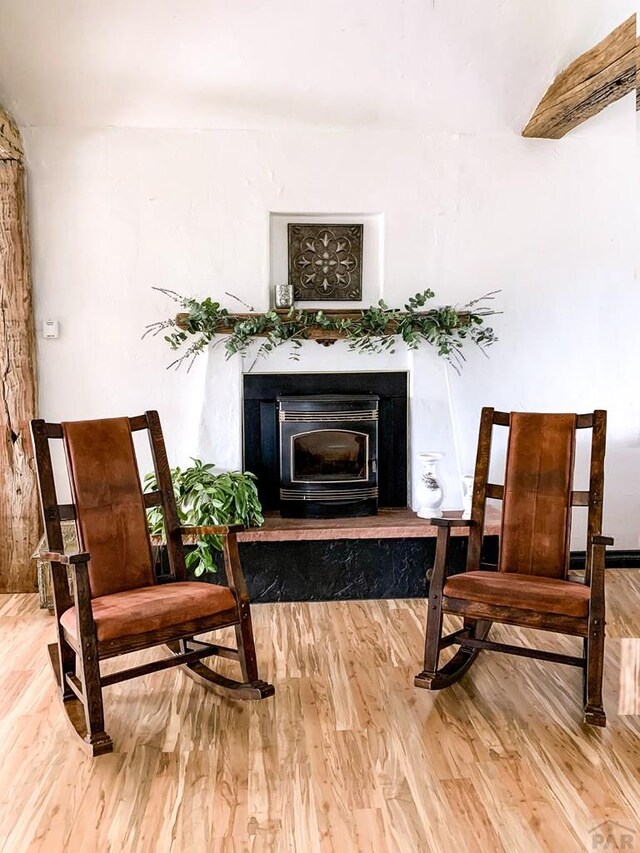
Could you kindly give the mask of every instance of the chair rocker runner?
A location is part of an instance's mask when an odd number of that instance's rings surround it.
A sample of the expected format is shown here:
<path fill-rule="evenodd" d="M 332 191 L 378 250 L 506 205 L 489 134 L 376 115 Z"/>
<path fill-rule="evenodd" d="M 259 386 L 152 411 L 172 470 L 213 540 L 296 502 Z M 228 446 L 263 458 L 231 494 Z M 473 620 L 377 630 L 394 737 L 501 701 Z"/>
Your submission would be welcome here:
<path fill-rule="evenodd" d="M 438 529 L 435 561 L 429 588 L 424 667 L 415 679 L 415 686 L 437 690 L 459 681 L 483 649 L 576 666 L 583 669 L 584 723 L 606 726 L 602 690 L 605 626 L 605 598 L 604 579 L 605 549 L 614 540 L 601 534 L 603 502 L 606 414 L 602 409 L 586 415 L 564 414 L 503 413 L 484 407 L 481 418 L 470 520 L 438 518 L 431 521 Z M 492 622 L 534 628 L 583 638 L 582 654 L 574 656 L 494 642 L 487 639 Z M 572 506 L 588 507 L 586 561 L 584 583 L 568 578 Z M 486 501 L 491 498 L 503 501 L 498 570 L 480 563 Z M 576 429 L 592 428 L 589 490 L 573 491 Z M 509 433 L 504 486 L 488 482 L 493 425 L 509 427 Z M 448 577 L 450 536 L 453 527 L 469 527 L 466 572 Z M 462 616 L 463 628 L 442 638 L 443 613 Z M 440 651 L 454 644 L 460 647 L 446 664 L 439 667 Z"/>
<path fill-rule="evenodd" d="M 39 555 L 51 564 L 57 643 L 49 645 L 49 654 L 65 711 L 84 748 L 93 756 L 112 751 L 113 744 L 104 727 L 102 687 L 180 664 L 186 674 L 213 691 L 238 699 L 261 699 L 274 694 L 273 686 L 259 679 L 248 596 L 238 554 L 237 533 L 242 527 L 180 527 L 169 467 L 158 414 L 150 410 L 142 416 L 57 424 L 34 419 L 31 424 L 41 505 L 49 550 Z M 187 581 L 182 537 L 190 534 L 223 536 L 225 570 L 228 586 Z M 159 506 L 163 512 L 167 550 L 172 583 L 156 583 L 145 509 Z M 100 660 L 158 645 L 166 645 L 171 657 L 101 676 Z M 148 431 L 158 489 L 143 495 L 135 454 L 132 431 Z M 49 441 L 63 440 L 73 503 L 58 504 Z M 243 680 L 237 681 L 221 676 L 201 661 L 214 655 L 239 662 Z M 237 649 L 195 640 L 195 635 L 234 625 Z M 60 521 L 75 520 L 81 553 L 64 555 Z M 67 571 L 71 572 L 73 593 L 69 587 Z"/>

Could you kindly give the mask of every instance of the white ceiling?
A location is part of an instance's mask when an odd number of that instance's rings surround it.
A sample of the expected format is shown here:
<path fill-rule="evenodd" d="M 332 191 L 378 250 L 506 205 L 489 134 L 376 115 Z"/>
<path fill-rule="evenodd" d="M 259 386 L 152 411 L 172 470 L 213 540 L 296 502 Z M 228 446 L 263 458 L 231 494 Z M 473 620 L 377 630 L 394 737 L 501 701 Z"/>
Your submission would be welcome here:
<path fill-rule="evenodd" d="M 630 0 L 349 0 L 145 0 L 0 0 L 0 99 L 21 125 L 84 127 L 243 128 L 287 128 L 328 129 L 351 127 L 404 128 L 423 131 L 496 132 L 521 128 L 555 73 L 634 11 Z"/>

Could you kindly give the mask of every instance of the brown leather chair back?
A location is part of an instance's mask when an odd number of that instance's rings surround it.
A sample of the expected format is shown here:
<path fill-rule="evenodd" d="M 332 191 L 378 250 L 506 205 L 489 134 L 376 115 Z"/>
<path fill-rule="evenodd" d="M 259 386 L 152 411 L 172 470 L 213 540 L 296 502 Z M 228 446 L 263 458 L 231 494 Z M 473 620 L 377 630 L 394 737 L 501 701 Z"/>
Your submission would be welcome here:
<path fill-rule="evenodd" d="M 90 553 L 89 574 L 92 598 L 154 584 L 155 578 L 144 502 L 129 419 L 125 418 L 62 423 L 62 428 L 77 522 L 80 548 Z"/>
<path fill-rule="evenodd" d="M 498 567 L 500 571 L 539 575 L 555 578 L 564 578 L 568 568 L 571 524 L 571 507 L 577 416 L 572 414 L 511 413 L 505 475 L 499 562 Z"/>

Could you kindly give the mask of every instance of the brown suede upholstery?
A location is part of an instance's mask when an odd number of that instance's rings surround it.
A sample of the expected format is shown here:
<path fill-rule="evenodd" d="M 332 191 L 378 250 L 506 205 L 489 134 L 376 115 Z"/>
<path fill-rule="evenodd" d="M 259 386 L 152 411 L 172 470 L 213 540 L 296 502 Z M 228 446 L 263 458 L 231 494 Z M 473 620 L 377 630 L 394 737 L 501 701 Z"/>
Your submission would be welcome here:
<path fill-rule="evenodd" d="M 568 563 L 571 511 L 571 496 L 574 461 L 576 414 L 511 413 L 510 429 L 505 478 L 499 566 L 500 571 L 560 578 L 565 577 Z"/>
<path fill-rule="evenodd" d="M 90 553 L 89 574 L 92 598 L 130 589 L 152 585 L 155 580 L 144 504 L 129 422 L 127 417 L 93 421 L 69 422 L 62 424 L 76 513 L 80 548 Z"/>
<path fill-rule="evenodd" d="M 447 580 L 442 593 L 448 597 L 492 605 L 577 617 L 587 617 L 590 591 L 588 586 L 579 583 L 534 575 L 486 571 L 472 571 L 453 576 Z"/>
<path fill-rule="evenodd" d="M 92 600 L 92 610 L 97 632 L 98 641 L 106 641 L 168 628 L 235 608 L 236 600 L 233 593 L 226 587 L 207 583 L 187 581 L 161 584 L 98 597 Z M 68 635 L 77 640 L 77 632 L 75 606 L 63 613 L 61 623 Z"/>

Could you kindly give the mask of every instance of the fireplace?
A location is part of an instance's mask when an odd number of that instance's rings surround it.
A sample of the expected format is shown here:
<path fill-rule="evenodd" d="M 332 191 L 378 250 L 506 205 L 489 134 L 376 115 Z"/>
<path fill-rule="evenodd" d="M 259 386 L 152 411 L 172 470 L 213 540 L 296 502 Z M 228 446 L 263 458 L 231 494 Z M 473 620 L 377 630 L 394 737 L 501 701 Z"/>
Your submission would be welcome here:
<path fill-rule="evenodd" d="M 330 395 L 288 396 L 280 395 L 277 399 L 279 430 L 280 486 L 280 507 L 282 516 L 300 518 L 330 518 L 376 515 L 378 507 L 378 468 L 377 463 L 379 398 L 374 395 Z"/>
<path fill-rule="evenodd" d="M 408 373 L 404 371 L 362 372 L 355 373 L 246 373 L 243 378 L 243 468 L 255 474 L 261 503 L 265 511 L 289 512 L 281 499 L 281 479 L 284 465 L 289 464 L 295 480 L 303 479 L 311 482 L 293 484 L 297 489 L 321 484 L 315 477 L 325 477 L 324 490 L 342 491 L 343 485 L 335 481 L 329 487 L 328 476 L 338 474 L 334 467 L 346 461 L 347 488 L 377 488 L 379 508 L 406 508 L 408 493 Z M 339 457 L 322 468 L 309 454 L 308 442 L 299 438 L 297 461 L 281 451 L 281 426 L 287 424 L 298 434 L 323 431 L 343 432 L 342 436 L 332 436 L 347 442 L 339 455 L 337 446 L 331 451 Z M 297 409 L 300 418 L 317 417 L 317 421 L 280 421 L 281 405 L 286 398 L 298 402 L 303 399 L 312 400 L 312 409 Z M 323 420 L 326 415 L 336 411 L 334 403 L 343 403 L 346 397 L 352 400 L 351 413 L 360 412 L 356 420 L 337 422 Z M 357 436 L 358 432 L 369 437 L 369 446 L 365 454 L 368 471 L 358 464 L 359 452 L 367 442 Z M 332 397 L 321 412 L 318 397 Z M 377 445 L 380 450 L 375 461 L 372 455 Z M 356 434 L 355 438 L 348 439 L 343 433 Z M 365 500 L 375 500 L 373 495 Z"/>

